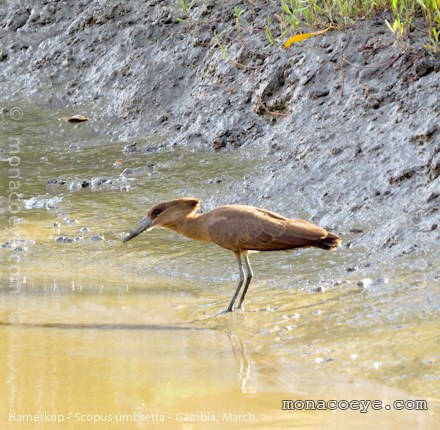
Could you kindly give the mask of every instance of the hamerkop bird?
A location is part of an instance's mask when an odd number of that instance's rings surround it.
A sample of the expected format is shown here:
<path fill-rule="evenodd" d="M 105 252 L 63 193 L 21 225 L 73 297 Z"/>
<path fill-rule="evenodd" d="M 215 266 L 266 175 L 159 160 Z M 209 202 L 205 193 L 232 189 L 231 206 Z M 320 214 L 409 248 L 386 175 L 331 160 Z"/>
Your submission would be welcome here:
<path fill-rule="evenodd" d="M 198 213 L 200 206 L 200 200 L 193 198 L 182 198 L 162 202 L 151 208 L 146 217 L 142 219 L 140 223 L 122 242 L 127 242 L 144 231 L 156 228 L 163 228 L 171 230 L 190 238 L 214 243 L 233 252 L 237 259 L 239 268 L 240 278 L 238 285 L 226 312 L 231 312 L 239 293 L 244 283 L 244 288 L 237 308 L 241 308 L 253 275 L 249 259 L 249 253 L 257 251 L 293 251 L 298 248 L 313 247 L 329 250 L 334 250 L 341 244 L 341 239 L 335 234 L 301 219 L 290 219 L 276 213 L 250 206 L 238 205 L 227 205 L 217 207 L 205 213 Z M 246 273 L 244 273 L 242 259 L 245 263 Z"/>

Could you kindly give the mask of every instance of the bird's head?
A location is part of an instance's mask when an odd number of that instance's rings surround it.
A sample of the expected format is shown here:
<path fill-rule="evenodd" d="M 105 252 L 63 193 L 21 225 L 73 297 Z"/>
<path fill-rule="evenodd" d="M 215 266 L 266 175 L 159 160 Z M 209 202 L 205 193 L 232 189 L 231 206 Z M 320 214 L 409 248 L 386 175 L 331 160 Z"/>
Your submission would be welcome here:
<path fill-rule="evenodd" d="M 132 230 L 128 236 L 124 238 L 123 242 L 125 243 L 143 232 L 156 228 L 165 228 L 174 229 L 178 221 L 196 212 L 200 209 L 200 199 L 186 197 L 178 199 L 161 202 L 152 207 L 136 228 Z"/>

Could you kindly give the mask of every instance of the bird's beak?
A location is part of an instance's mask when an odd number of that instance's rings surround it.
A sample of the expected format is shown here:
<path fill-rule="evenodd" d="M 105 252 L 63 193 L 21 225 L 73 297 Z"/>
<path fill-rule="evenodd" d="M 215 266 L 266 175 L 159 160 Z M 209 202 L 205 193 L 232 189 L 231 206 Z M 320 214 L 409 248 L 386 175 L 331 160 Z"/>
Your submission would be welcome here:
<path fill-rule="evenodd" d="M 125 243 L 132 239 L 151 227 L 152 222 L 148 216 L 145 216 L 141 221 L 137 227 L 130 232 L 128 236 L 127 236 L 123 239 L 123 243 Z"/>

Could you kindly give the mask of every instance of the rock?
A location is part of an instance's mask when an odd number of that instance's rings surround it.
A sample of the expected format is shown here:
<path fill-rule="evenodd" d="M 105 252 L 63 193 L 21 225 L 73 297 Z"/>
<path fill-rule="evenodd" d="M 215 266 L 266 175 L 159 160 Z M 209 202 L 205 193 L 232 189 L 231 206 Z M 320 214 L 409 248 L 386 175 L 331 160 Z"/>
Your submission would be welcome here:
<path fill-rule="evenodd" d="M 39 11 L 35 8 L 34 7 L 31 11 L 29 18 L 29 21 L 34 22 L 39 20 L 40 19 L 40 15 Z"/>
<path fill-rule="evenodd" d="M 110 179 L 103 177 L 95 177 L 93 178 L 92 178 L 90 183 L 92 188 L 100 187 L 101 186 L 105 184 L 112 184 L 112 182 Z"/>
<path fill-rule="evenodd" d="M 67 182 L 63 179 L 54 178 L 50 178 L 47 182 L 47 186 L 65 185 L 66 183 Z"/>
<path fill-rule="evenodd" d="M 208 183 L 213 184 L 219 184 L 223 182 L 223 179 L 220 177 L 215 177 L 217 178 L 213 178 L 208 181 Z"/>
<path fill-rule="evenodd" d="M 74 191 L 82 188 L 81 185 L 81 183 L 76 181 L 72 181 L 74 182 L 71 182 L 68 188 L 70 191 Z"/>
<path fill-rule="evenodd" d="M 122 152 L 125 153 L 133 153 L 139 151 L 139 149 L 136 142 L 135 143 L 129 144 L 124 147 Z"/>
<path fill-rule="evenodd" d="M 370 278 L 366 278 L 359 281 L 357 282 L 357 286 L 362 289 L 367 289 L 372 284 L 372 280 Z"/>
<path fill-rule="evenodd" d="M 95 235 L 89 238 L 91 239 L 89 240 L 94 241 L 103 241 L 106 239 L 102 236 L 98 235 Z"/>
<path fill-rule="evenodd" d="M 327 89 L 322 89 L 324 90 L 319 90 L 310 92 L 310 98 L 315 99 L 328 96 L 329 94 L 329 90 Z"/>
<path fill-rule="evenodd" d="M 438 192 L 431 192 L 426 200 L 427 203 L 430 203 L 438 199 L 440 195 Z"/>
<path fill-rule="evenodd" d="M 64 218 L 63 220 L 66 225 L 72 225 L 76 224 L 77 220 L 76 219 Z"/>
<path fill-rule="evenodd" d="M 8 57 L 8 50 L 6 48 L 2 48 L 1 50 L 0 48 L 0 62 L 5 61 Z"/>
<path fill-rule="evenodd" d="M 14 248 L 14 252 L 24 252 L 28 251 L 28 248 L 23 246 L 18 246 Z"/>
<path fill-rule="evenodd" d="M 333 147 L 331 151 L 331 154 L 334 156 L 341 154 L 343 152 L 343 148 L 339 147 Z"/>
<path fill-rule="evenodd" d="M 145 166 L 136 168 L 125 168 L 122 173 L 121 175 L 127 177 L 146 174 L 151 174 L 155 171 L 153 163 L 149 163 Z"/>
<path fill-rule="evenodd" d="M 226 146 L 226 143 L 224 139 L 222 138 L 218 138 L 214 140 L 211 145 L 212 149 L 214 149 L 214 151 L 218 151 Z"/>
<path fill-rule="evenodd" d="M 32 197 L 29 199 L 23 201 L 25 209 L 37 209 L 44 208 L 50 210 L 48 209 L 53 209 L 57 207 L 60 202 L 62 201 L 62 197 L 46 197 L 38 196 L 36 197 Z"/>
<path fill-rule="evenodd" d="M 438 178 L 440 174 L 440 153 L 438 153 L 436 157 L 433 158 L 429 171 L 429 182 L 432 182 Z"/>
<path fill-rule="evenodd" d="M 403 181 L 409 179 L 413 177 L 417 170 L 416 168 L 410 168 L 403 170 L 401 173 L 396 176 L 390 177 L 388 181 L 390 185 L 391 184 L 398 184 Z"/>
<path fill-rule="evenodd" d="M 21 11 L 23 12 L 19 13 L 11 18 L 8 23 L 6 27 L 6 28 L 10 30 L 15 31 L 24 26 L 28 20 L 30 15 L 31 14 L 27 11 Z"/>
<path fill-rule="evenodd" d="M 60 243 L 69 243 L 74 242 L 74 239 L 70 237 L 66 236 L 58 236 L 55 240 L 55 242 Z"/>
<path fill-rule="evenodd" d="M 34 240 L 24 239 L 13 239 L 7 242 L 6 242 L 1 245 L 1 248 L 6 249 L 11 249 L 15 251 L 27 251 L 29 246 L 34 245 L 35 245 L 35 241 Z"/>

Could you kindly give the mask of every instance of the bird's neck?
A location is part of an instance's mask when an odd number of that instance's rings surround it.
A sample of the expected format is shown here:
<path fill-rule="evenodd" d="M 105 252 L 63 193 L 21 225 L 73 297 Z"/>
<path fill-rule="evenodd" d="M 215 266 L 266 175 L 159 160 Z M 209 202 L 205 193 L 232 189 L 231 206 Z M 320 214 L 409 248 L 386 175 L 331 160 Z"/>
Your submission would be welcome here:
<path fill-rule="evenodd" d="M 192 239 L 205 241 L 209 241 L 210 239 L 208 231 L 208 224 L 203 221 L 203 214 L 194 214 L 190 214 L 186 215 L 173 225 L 167 227 L 180 234 Z"/>

